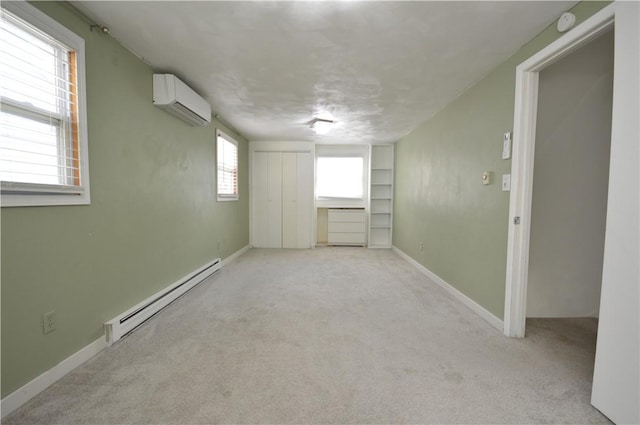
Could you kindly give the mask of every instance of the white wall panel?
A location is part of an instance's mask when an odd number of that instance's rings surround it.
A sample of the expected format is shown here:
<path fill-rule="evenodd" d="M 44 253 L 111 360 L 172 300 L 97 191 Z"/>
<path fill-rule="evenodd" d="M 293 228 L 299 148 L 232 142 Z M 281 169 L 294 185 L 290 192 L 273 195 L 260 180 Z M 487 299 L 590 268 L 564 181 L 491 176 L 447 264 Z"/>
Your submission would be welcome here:
<path fill-rule="evenodd" d="M 297 199 L 298 195 L 297 158 L 297 153 L 282 153 L 282 248 L 297 248 L 298 220 L 298 212 Z"/>
<path fill-rule="evenodd" d="M 277 142 L 252 142 L 250 146 L 252 162 L 251 167 L 252 176 L 251 181 L 251 217 L 253 246 L 260 248 L 312 248 L 313 221 L 312 217 L 314 185 L 314 157 L 312 151 L 313 147 L 308 144 Z"/>
<path fill-rule="evenodd" d="M 252 196 L 251 211 L 253 225 L 252 232 L 253 247 L 268 247 L 268 231 L 269 227 L 267 209 L 268 202 L 267 189 L 267 166 L 268 164 L 266 152 L 254 152 L 252 158 L 252 183 L 251 190 Z"/>
<path fill-rule="evenodd" d="M 639 100 L 640 50 L 640 2 L 615 2 L 615 43 L 613 109 L 608 204 L 600 314 L 592 396 L 592 404 L 616 423 L 640 424 L 640 272 L 639 268 L 640 248 L 639 204 L 640 188 L 639 162 L 640 158 Z"/>
<path fill-rule="evenodd" d="M 311 153 L 298 153 L 297 156 L 297 242 L 297 248 L 311 248 L 312 244 L 312 211 L 313 199 L 314 175 L 313 171 L 314 163 L 313 157 Z"/>
<path fill-rule="evenodd" d="M 267 247 L 272 248 L 282 248 L 282 154 L 278 152 L 267 152 L 267 210 L 268 234 Z"/>

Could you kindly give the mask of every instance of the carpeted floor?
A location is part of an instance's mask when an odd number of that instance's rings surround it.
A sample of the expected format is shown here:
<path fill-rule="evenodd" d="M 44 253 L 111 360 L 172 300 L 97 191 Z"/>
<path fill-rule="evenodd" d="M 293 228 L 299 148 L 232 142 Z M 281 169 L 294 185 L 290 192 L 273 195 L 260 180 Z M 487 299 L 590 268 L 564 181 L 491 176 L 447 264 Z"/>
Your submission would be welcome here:
<path fill-rule="evenodd" d="M 7 424 L 113 424 L 308 423 L 360 424 L 403 423 L 609 423 L 607 419 L 589 404 L 597 322 L 593 319 L 529 320 L 527 339 L 508 339 L 391 251 L 356 248 L 321 248 L 313 250 L 251 250 L 126 338 L 93 358 L 3 420 Z"/>

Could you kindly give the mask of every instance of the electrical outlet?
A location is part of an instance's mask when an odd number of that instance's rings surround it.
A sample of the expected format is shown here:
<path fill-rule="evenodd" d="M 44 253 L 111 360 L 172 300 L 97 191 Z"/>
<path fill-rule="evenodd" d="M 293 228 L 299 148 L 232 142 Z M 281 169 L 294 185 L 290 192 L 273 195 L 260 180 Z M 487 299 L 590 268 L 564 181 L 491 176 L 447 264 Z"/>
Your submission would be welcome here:
<path fill-rule="evenodd" d="M 421 252 L 422 252 L 424 248 L 424 244 L 421 242 L 419 247 Z"/>
<path fill-rule="evenodd" d="M 45 313 L 43 316 L 43 333 L 46 334 L 50 333 L 56 329 L 56 315 L 55 311 L 50 311 L 52 312 Z"/>

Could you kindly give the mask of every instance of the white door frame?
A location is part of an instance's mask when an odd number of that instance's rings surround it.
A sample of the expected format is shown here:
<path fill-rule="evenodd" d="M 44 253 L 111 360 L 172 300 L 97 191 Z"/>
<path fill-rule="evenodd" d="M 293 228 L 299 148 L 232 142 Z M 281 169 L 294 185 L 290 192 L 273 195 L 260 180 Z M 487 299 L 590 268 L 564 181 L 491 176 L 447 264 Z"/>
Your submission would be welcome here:
<path fill-rule="evenodd" d="M 504 322 L 504 335 L 523 338 L 525 334 L 527 288 L 531 219 L 531 209 L 534 165 L 535 135 L 537 115 L 539 72 L 550 65 L 597 37 L 612 27 L 615 19 L 614 4 L 610 4 L 516 67 L 516 77 L 512 161 L 511 179 L 512 187 L 510 196 Z"/>

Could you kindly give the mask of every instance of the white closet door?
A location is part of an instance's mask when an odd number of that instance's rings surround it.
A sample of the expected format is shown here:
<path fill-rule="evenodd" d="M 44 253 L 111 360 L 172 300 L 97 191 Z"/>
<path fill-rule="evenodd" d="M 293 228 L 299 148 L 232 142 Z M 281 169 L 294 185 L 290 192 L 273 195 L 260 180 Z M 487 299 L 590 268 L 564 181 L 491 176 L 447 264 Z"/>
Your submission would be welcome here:
<path fill-rule="evenodd" d="M 266 247 L 273 248 L 282 248 L 282 154 L 279 152 L 267 152 L 267 212 L 268 234 L 267 243 Z"/>
<path fill-rule="evenodd" d="M 267 176 L 268 158 L 266 152 L 254 152 L 253 156 L 252 173 L 252 206 L 253 228 L 253 246 L 260 248 L 268 247 L 269 231 L 269 226 L 267 210 L 268 200 Z"/>
<path fill-rule="evenodd" d="M 297 239 L 296 244 L 297 248 L 311 248 L 311 242 L 313 189 L 313 158 L 311 153 L 298 153 L 296 158 L 297 166 L 297 183 L 296 187 L 297 195 Z"/>
<path fill-rule="evenodd" d="M 253 246 L 260 248 L 310 248 L 312 239 L 313 183 L 313 158 L 312 153 L 278 152 L 253 152 L 252 163 L 252 200 Z"/>
<path fill-rule="evenodd" d="M 297 240 L 298 230 L 298 208 L 297 203 L 298 197 L 297 184 L 298 178 L 297 153 L 282 153 L 282 248 L 298 248 Z"/>

